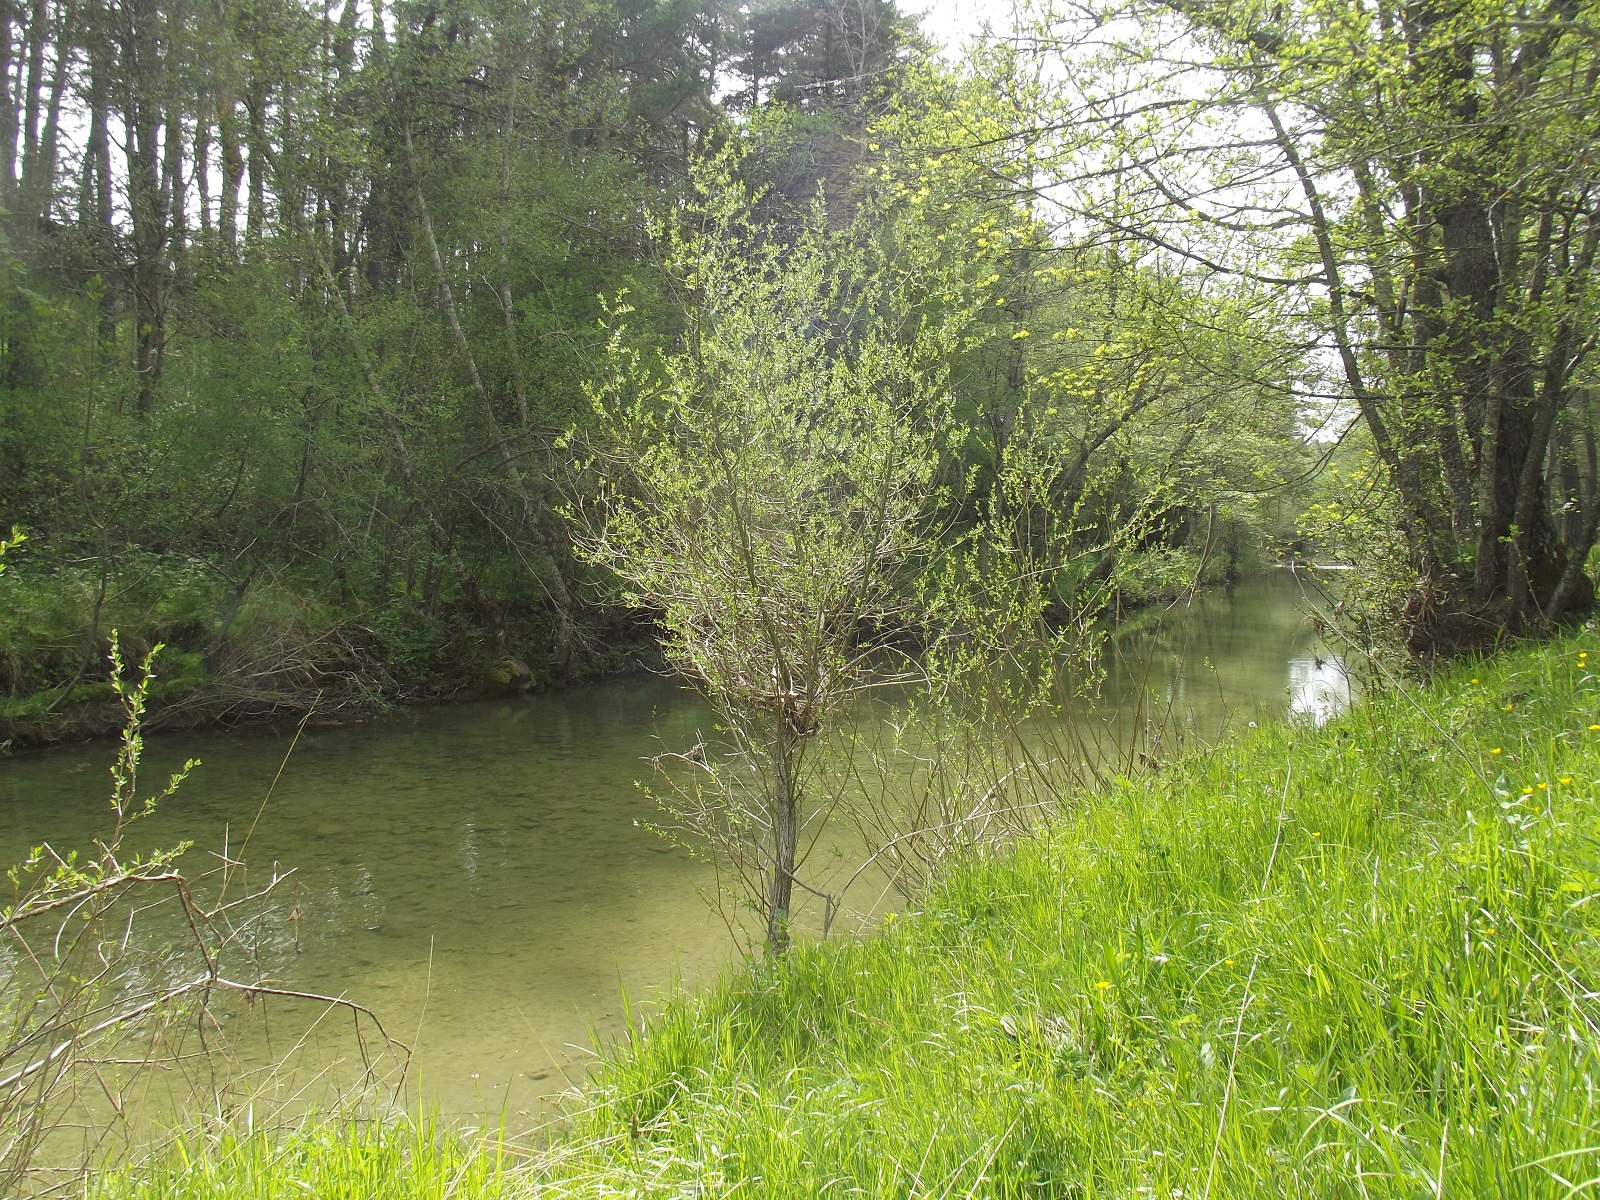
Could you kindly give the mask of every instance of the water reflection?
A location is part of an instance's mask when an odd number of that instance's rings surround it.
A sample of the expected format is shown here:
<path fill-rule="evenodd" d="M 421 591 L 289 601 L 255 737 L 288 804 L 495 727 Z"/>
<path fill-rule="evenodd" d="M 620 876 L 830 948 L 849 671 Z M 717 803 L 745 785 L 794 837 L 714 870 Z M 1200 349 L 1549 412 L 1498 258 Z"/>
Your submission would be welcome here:
<path fill-rule="evenodd" d="M 1290 701 L 1289 708 L 1291 715 L 1308 719 L 1315 725 L 1321 725 L 1348 710 L 1354 700 L 1353 686 L 1344 661 L 1337 655 L 1330 654 L 1325 657 L 1297 657 L 1289 660 L 1288 667 Z"/>
<path fill-rule="evenodd" d="M 1287 570 L 1193 597 L 1192 601 L 1144 610 L 1126 622 L 1109 650 L 1095 711 L 1079 714 L 1080 723 L 1099 727 L 1099 741 L 1121 749 L 1136 743 L 1151 751 L 1214 741 L 1232 729 L 1251 722 L 1298 714 L 1321 723 L 1347 708 L 1359 690 L 1345 674 L 1338 656 L 1319 639 L 1307 611 L 1332 607 L 1323 579 Z"/>

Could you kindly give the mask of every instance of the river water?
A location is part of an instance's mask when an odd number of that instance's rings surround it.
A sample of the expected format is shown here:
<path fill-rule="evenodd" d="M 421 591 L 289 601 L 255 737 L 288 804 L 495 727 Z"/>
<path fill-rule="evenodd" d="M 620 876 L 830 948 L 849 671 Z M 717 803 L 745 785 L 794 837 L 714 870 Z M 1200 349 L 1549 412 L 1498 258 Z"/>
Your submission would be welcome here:
<path fill-rule="evenodd" d="M 248 860 L 257 883 L 274 864 L 296 872 L 282 896 L 268 965 L 274 978 L 295 989 L 347 996 L 373 1008 L 391 1034 L 412 1046 L 411 1093 L 456 1120 L 484 1119 L 514 1128 L 537 1122 L 560 1092 L 581 1080 L 597 1039 L 613 1038 L 626 1027 L 626 1007 L 713 974 L 733 958 L 731 934 L 703 897 L 714 882 L 707 868 L 645 828 L 658 814 L 638 784 L 651 776 L 646 756 L 689 747 L 711 728 L 710 713 L 672 680 L 641 675 L 547 695 L 408 711 L 337 727 L 260 729 L 150 737 L 144 777 L 157 781 L 189 755 L 202 762 L 173 798 L 129 835 L 139 847 L 193 840 L 187 869 L 199 874 L 221 850 Z M 1348 705 L 1350 692 L 1337 659 L 1318 643 L 1304 612 L 1302 581 L 1283 570 L 1164 610 L 1141 613 L 1108 663 L 1099 728 L 1160 717 L 1174 738 L 1211 739 L 1231 725 L 1297 713 L 1319 721 Z M 0 862 L 15 862 L 41 841 L 65 850 L 106 832 L 110 744 L 95 744 L 0 761 Z M 299 1036 L 295 1017 L 280 1016 L 273 1054 Z"/>

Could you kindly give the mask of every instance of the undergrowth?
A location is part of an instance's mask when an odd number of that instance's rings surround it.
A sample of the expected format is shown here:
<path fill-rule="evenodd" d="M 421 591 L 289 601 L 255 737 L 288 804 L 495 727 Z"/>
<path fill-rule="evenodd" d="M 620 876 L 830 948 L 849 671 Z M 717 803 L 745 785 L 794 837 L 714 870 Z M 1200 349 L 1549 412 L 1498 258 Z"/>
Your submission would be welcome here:
<path fill-rule="evenodd" d="M 810 944 L 671 1004 L 637 1044 L 617 1049 L 557 1145 L 514 1167 L 505 1159 L 450 1195 L 757 1196 L 1339 1197 L 1574 1196 L 1600 1185 L 1600 824 L 1599 639 L 1583 634 L 1451 670 L 1426 688 L 1394 688 L 1325 728 L 1261 727 L 1163 773 L 1118 781 L 1006 856 L 964 865 L 915 913 L 863 940 Z M 291 1138 L 277 1187 L 235 1184 L 267 1156 L 265 1136 L 193 1151 L 204 1167 L 183 1178 L 159 1164 L 103 1184 L 108 1196 L 438 1195 L 399 1186 L 376 1194 L 314 1173 L 338 1143 L 312 1131 Z M 490 1159 L 445 1141 L 438 1153 Z M 423 1154 L 408 1169 L 438 1172 Z"/>
<path fill-rule="evenodd" d="M 128 553 L 115 571 L 103 575 L 87 566 L 21 562 L 0 578 L 0 740 L 28 746 L 116 731 L 121 718 L 104 660 L 110 632 L 116 628 L 133 656 L 159 642 L 168 646 L 165 677 L 152 692 L 152 727 L 205 725 L 226 719 L 374 709 L 391 703 L 473 691 L 496 692 L 550 684 L 558 678 L 548 664 L 526 648 L 547 637 L 542 615 L 530 608 L 506 607 L 507 652 L 499 654 L 453 596 L 434 604 L 398 591 L 382 606 L 371 610 L 290 570 L 263 571 L 235 583 L 197 558 Z"/>

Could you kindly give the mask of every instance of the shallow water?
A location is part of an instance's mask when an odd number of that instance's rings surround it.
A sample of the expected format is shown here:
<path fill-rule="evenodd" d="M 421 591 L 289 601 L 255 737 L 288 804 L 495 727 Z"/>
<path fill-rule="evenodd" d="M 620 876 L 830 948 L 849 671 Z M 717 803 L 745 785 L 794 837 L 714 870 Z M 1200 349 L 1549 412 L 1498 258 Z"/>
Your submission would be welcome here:
<path fill-rule="evenodd" d="M 370 722 L 304 730 L 288 760 L 293 728 L 151 737 L 144 777 L 161 780 L 188 755 L 203 762 L 175 797 L 130 836 L 141 847 L 193 840 L 189 870 L 203 870 L 210 850 L 247 859 L 258 880 L 275 862 L 296 871 L 269 960 L 275 977 L 298 989 L 348 996 L 372 1007 L 394 1036 L 414 1046 L 410 1083 L 423 1100 L 457 1119 L 485 1118 L 514 1128 L 539 1119 L 552 1096 L 581 1079 L 596 1037 L 612 1038 L 626 1028 L 624 997 L 645 1002 L 675 980 L 693 983 L 731 961 L 731 934 L 702 896 L 713 883 L 709 870 L 644 827 L 658 815 L 638 784 L 650 776 L 646 755 L 690 746 L 712 727 L 710 714 L 695 697 L 667 679 L 637 676 L 555 694 L 396 713 Z M 1314 640 L 1297 580 L 1279 572 L 1169 609 L 1140 614 L 1109 661 L 1098 731 L 1158 728 L 1174 740 L 1215 737 L 1225 726 L 1294 712 L 1321 721 L 1350 703 L 1339 661 Z M 0 761 L 0 861 L 17 861 L 31 845 L 78 846 L 106 830 L 110 745 L 101 744 Z M 278 1050 L 299 1028 L 285 1015 L 273 1036 Z"/>

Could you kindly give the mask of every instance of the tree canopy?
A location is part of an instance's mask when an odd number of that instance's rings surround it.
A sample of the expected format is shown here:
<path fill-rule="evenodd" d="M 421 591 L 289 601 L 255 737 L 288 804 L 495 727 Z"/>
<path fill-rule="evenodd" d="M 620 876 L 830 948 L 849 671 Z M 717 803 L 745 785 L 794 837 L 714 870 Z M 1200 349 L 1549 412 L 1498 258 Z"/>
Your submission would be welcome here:
<path fill-rule="evenodd" d="M 1180 264 L 1195 277 L 1229 278 L 1265 304 L 1275 297 L 1290 321 L 1261 325 L 1260 332 L 1309 351 L 1298 392 L 1355 418 L 1382 467 L 1392 519 L 1413 573 L 1401 622 L 1414 649 L 1447 648 L 1493 640 L 1502 631 L 1547 625 L 1593 603 L 1584 565 L 1595 538 L 1593 477 L 1576 469 L 1590 454 L 1594 310 L 1596 78 L 1592 14 L 1584 4 L 1441 0 L 1407 4 L 1129 3 L 1089 16 L 1043 11 L 1024 59 L 1050 63 L 1038 119 L 1017 134 L 1049 182 L 1031 188 L 1092 237 Z M 1016 78 L 1019 54 L 1001 58 L 995 78 Z"/>

